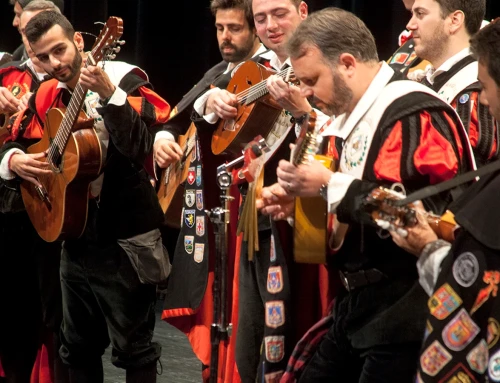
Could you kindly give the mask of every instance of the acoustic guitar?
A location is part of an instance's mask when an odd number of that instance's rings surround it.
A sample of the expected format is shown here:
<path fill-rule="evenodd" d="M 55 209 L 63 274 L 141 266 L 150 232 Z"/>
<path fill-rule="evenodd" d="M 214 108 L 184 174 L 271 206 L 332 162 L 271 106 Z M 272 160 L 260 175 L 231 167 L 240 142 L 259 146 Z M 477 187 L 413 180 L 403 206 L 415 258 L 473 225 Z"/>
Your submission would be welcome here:
<path fill-rule="evenodd" d="M 295 197 L 294 222 L 294 258 L 297 263 L 305 263 L 322 264 L 326 263 L 326 257 L 328 249 L 328 235 L 327 231 L 328 213 L 327 202 L 320 196 L 315 197 Z M 311 158 L 322 162 L 324 166 L 334 171 L 334 161 L 329 157 L 316 154 L 319 145 L 316 130 L 316 112 L 312 110 L 304 122 L 292 153 L 292 163 L 296 166 L 309 163 Z"/>
<path fill-rule="evenodd" d="M 275 73 L 289 83 L 296 83 L 293 70 L 290 66 L 279 73 L 253 61 L 246 61 L 235 72 L 226 89 L 237 96 L 237 116 L 231 120 L 221 120 L 212 136 L 211 147 L 212 151 L 216 156 L 223 153 L 238 156 L 247 143 L 251 141 L 255 136 L 260 135 L 266 138 L 283 110 L 269 94 L 266 84 L 266 79 Z"/>
<path fill-rule="evenodd" d="M 391 189 L 379 187 L 370 192 L 364 201 L 363 208 L 370 213 L 371 217 L 375 222 L 379 220 L 385 221 L 388 225 L 389 230 L 405 229 L 413 226 L 417 224 L 417 212 L 413 203 L 405 206 L 395 206 L 394 201 L 405 198 L 405 195 Z M 425 212 L 425 217 L 429 225 L 439 238 L 452 242 L 454 239 L 454 232 L 457 225 L 454 219 L 453 213 L 447 210 L 442 216 L 429 212 Z"/>
<path fill-rule="evenodd" d="M 93 119 L 88 119 L 81 109 L 88 90 L 79 83 L 75 88 L 67 108 L 53 108 L 48 111 L 41 140 L 28 148 L 28 153 L 48 152 L 46 159 L 50 167 L 50 174 L 39 177 L 40 187 L 28 181 L 21 182 L 21 190 L 23 201 L 30 219 L 41 238 L 48 242 L 80 237 L 86 225 L 88 209 L 89 185 L 100 173 L 102 165 L 102 157 L 99 139 L 93 127 Z M 112 58 L 119 49 L 114 47 L 123 32 L 122 18 L 110 17 L 103 28 L 87 58 L 87 62 L 93 65 L 105 58 Z"/>
<path fill-rule="evenodd" d="M 165 215 L 165 223 L 169 226 L 176 228 L 180 228 L 180 219 L 182 211 L 184 190 L 183 186 L 188 176 L 190 165 L 192 161 L 192 154 L 196 155 L 196 151 L 193 152 L 196 142 L 196 125 L 192 122 L 186 133 L 179 136 L 177 142 L 182 149 L 183 155 L 180 160 L 170 165 L 162 171 L 157 194 L 159 201 Z"/>

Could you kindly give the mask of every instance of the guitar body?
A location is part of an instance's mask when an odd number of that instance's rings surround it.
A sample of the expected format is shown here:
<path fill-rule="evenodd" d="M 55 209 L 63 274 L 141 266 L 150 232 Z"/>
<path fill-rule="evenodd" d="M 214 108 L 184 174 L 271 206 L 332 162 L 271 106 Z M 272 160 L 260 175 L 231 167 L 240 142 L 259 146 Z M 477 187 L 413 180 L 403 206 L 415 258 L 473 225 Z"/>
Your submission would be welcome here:
<path fill-rule="evenodd" d="M 322 264 L 326 264 L 326 257 L 328 250 L 328 233 L 327 229 L 328 221 L 328 209 L 327 202 L 320 196 L 315 197 L 299 197 L 295 198 L 294 236 L 294 260 L 299 263 Z M 330 170 L 334 171 L 333 160 L 327 156 L 315 155 L 315 159 L 321 162 Z"/>
<path fill-rule="evenodd" d="M 25 181 L 21 182 L 21 190 L 23 201 L 30 219 L 41 238 L 48 242 L 72 238 L 77 238 L 81 236 L 86 225 L 88 209 L 89 185 L 99 175 L 102 165 L 102 159 L 100 143 L 94 128 L 83 128 L 72 132 L 66 147 L 58 164 L 51 165 L 52 172 L 46 176 L 38 177 L 44 189 L 43 192 L 31 182 Z M 28 153 L 39 153 L 49 150 L 62 120 L 64 116 L 64 108 L 55 108 L 48 111 L 46 119 L 43 137 L 40 141 L 28 148 Z M 85 113 L 80 112 L 80 118 L 86 119 Z"/>
<path fill-rule="evenodd" d="M 184 187 L 182 187 L 187 178 L 192 158 L 193 149 L 196 144 L 195 140 L 196 134 L 196 126 L 192 122 L 186 134 L 179 137 L 177 142 L 183 151 L 184 154 L 180 161 L 171 164 L 162 171 L 157 195 L 162 209 L 165 214 L 165 224 L 171 227 L 180 228 L 180 223 L 183 203 Z"/>
<path fill-rule="evenodd" d="M 256 136 L 260 135 L 266 138 L 269 133 L 272 129 L 276 120 L 282 112 L 282 108 L 268 95 L 265 80 L 271 75 L 277 73 L 253 61 L 247 61 L 238 68 L 226 89 L 232 93 L 240 93 L 248 90 L 247 94 L 237 106 L 237 115 L 234 120 L 221 120 L 215 132 L 213 133 L 211 145 L 212 152 L 216 155 L 223 154 L 221 153 L 239 156 L 247 143 L 253 140 Z"/>

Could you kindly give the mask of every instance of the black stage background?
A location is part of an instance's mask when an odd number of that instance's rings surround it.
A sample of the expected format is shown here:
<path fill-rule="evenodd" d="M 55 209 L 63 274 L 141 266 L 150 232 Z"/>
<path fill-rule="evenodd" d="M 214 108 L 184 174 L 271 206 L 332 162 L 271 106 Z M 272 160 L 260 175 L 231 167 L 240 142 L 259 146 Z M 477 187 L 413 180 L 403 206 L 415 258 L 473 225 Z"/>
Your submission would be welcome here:
<path fill-rule="evenodd" d="M 165 98 L 173 107 L 180 99 L 201 77 L 205 71 L 220 60 L 220 55 L 217 47 L 214 24 L 214 20 L 209 10 L 209 0 L 182 0 L 178 1 L 144 0 L 65 0 L 65 14 L 73 24 L 77 30 L 98 34 L 100 28 L 94 24 L 95 20 L 105 22 L 109 16 L 120 16 L 124 22 L 123 38 L 126 42 L 116 59 L 126 61 L 140 66 L 148 73 L 155 90 Z M 402 0 L 307 0 L 310 12 L 329 6 L 337 6 L 355 13 L 366 23 L 375 36 L 381 60 L 386 60 L 397 47 L 397 37 L 404 28 L 411 15 L 403 8 Z M 13 51 L 20 42 L 20 35 L 11 25 L 13 12 L 8 0 L 0 0 L 0 51 Z M 487 20 L 500 16 L 500 0 L 487 0 Z M 92 46 L 93 40 L 86 38 L 88 50 Z"/>

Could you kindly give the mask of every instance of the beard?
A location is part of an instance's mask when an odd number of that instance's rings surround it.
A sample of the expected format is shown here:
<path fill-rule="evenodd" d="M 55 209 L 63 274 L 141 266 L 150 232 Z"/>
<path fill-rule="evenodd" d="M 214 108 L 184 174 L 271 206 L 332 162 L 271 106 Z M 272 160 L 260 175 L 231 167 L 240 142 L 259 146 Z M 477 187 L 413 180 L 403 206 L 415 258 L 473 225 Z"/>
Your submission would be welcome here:
<path fill-rule="evenodd" d="M 58 75 L 54 72 L 56 72 L 64 67 L 65 66 L 60 66 L 62 67 L 55 70 L 54 69 L 53 75 L 58 81 L 63 82 L 67 82 L 74 78 L 75 76 L 79 76 L 80 71 L 81 67 L 82 61 L 83 60 L 75 44 L 74 46 L 74 50 L 75 56 L 71 63 L 68 67 L 69 69 L 69 73 L 67 74 L 62 75 Z"/>
<path fill-rule="evenodd" d="M 333 82 L 334 82 L 331 96 L 332 102 L 330 103 L 324 103 L 324 107 L 322 112 L 330 116 L 338 116 L 346 112 L 347 112 L 349 104 L 351 103 L 353 98 L 353 94 L 352 90 L 348 87 L 346 83 L 338 72 L 333 71 Z"/>
<path fill-rule="evenodd" d="M 442 21 L 434 30 L 432 33 L 428 34 L 429 37 L 426 38 L 424 43 L 422 45 L 422 36 L 420 36 L 420 46 L 417 44 L 415 48 L 418 57 L 431 62 L 436 61 L 440 58 L 443 53 L 443 46 L 446 45 L 449 38 L 444 31 L 444 21 Z"/>
<path fill-rule="evenodd" d="M 224 61 L 230 63 L 234 63 L 242 61 L 249 55 L 253 47 L 254 39 L 250 39 L 244 46 L 238 47 L 228 42 L 223 42 L 219 47 L 221 55 Z M 234 50 L 231 52 L 225 52 L 223 49 L 228 47 Z"/>

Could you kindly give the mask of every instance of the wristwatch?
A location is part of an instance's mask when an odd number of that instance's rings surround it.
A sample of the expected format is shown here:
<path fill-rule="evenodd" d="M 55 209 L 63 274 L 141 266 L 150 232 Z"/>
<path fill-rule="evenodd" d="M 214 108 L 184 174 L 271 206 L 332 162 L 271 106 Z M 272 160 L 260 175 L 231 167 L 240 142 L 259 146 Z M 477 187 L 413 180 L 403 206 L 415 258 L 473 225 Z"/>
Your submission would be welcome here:
<path fill-rule="evenodd" d="M 326 201 L 328 201 L 328 188 L 329 186 L 333 181 L 334 174 L 332 174 L 329 180 L 326 184 L 322 184 L 319 190 L 319 195 Z"/>

